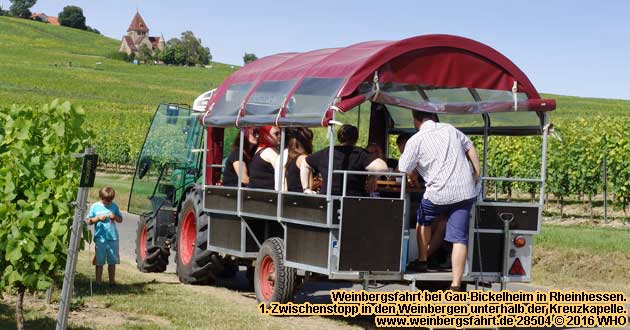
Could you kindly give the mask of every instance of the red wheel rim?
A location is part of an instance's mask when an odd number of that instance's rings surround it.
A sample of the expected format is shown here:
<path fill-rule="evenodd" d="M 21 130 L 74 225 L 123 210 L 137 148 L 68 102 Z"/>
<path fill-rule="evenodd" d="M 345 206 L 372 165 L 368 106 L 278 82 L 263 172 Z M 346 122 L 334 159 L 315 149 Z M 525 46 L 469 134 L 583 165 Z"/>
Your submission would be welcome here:
<path fill-rule="evenodd" d="M 190 210 L 185 213 L 184 220 L 181 228 L 178 247 L 180 261 L 185 265 L 189 264 L 191 260 L 193 255 L 196 236 L 196 216 L 194 210 Z"/>
<path fill-rule="evenodd" d="M 265 301 L 269 301 L 272 299 L 275 283 L 275 266 L 273 260 L 270 256 L 265 255 L 262 260 L 259 267 L 259 286 L 260 292 L 262 296 Z"/>
<path fill-rule="evenodd" d="M 146 259 L 146 248 L 147 232 L 146 225 L 143 225 L 141 230 L 140 241 L 140 256 L 143 261 Z"/>

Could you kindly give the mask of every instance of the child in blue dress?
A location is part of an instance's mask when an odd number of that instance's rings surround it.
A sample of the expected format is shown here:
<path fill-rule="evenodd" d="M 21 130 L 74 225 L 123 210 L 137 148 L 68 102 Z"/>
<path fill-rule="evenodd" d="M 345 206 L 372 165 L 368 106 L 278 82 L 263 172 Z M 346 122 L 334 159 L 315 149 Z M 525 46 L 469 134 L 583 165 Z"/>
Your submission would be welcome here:
<path fill-rule="evenodd" d="M 109 286 L 115 286 L 115 265 L 120 263 L 119 258 L 119 247 L 118 242 L 119 238 L 116 226 L 116 223 L 122 223 L 122 214 L 117 205 L 113 200 L 115 196 L 115 192 L 113 188 L 109 187 L 104 187 L 99 192 L 100 201 L 93 204 L 87 216 L 87 223 L 91 225 L 95 224 L 94 233 L 94 240 L 96 248 L 95 262 L 96 270 L 96 285 L 102 284 L 103 264 L 108 263 Z"/>

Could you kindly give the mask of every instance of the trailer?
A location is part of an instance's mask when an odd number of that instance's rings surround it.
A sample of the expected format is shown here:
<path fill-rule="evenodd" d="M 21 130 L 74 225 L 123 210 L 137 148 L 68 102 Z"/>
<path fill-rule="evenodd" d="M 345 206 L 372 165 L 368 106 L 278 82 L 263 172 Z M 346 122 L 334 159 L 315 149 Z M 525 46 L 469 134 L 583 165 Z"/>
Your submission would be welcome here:
<path fill-rule="evenodd" d="M 234 274 L 244 265 L 260 302 L 289 302 L 299 284 L 314 277 L 361 282 L 366 288 L 369 281 L 409 284 L 412 289 L 429 287 L 438 288 L 450 282 L 451 273 L 446 271 L 418 273 L 407 271 L 406 264 L 417 257 L 415 233 L 416 215 L 421 189 L 407 187 L 405 174 L 392 172 L 335 171 L 327 177 L 329 190 L 317 195 L 243 187 L 228 187 L 220 185 L 226 131 L 235 127 L 240 133 L 241 162 L 244 139 L 243 128 L 270 125 L 281 127 L 280 151 L 285 148 L 285 128 L 298 126 L 325 129 L 330 149 L 328 168 L 332 168 L 332 155 L 339 118 L 365 104 L 369 105 L 369 142 L 377 144 L 390 156 L 390 137 L 414 131 L 411 111 L 430 112 L 469 135 L 477 135 L 483 146 L 481 191 L 471 213 L 468 256 L 463 281 L 479 285 L 530 281 L 533 236 L 540 232 L 544 200 L 547 140 L 551 129 L 547 112 L 555 109 L 555 99 L 542 99 L 526 75 L 508 59 L 490 47 L 469 39 L 447 35 L 425 35 L 397 41 L 370 41 L 342 48 L 330 48 L 301 53 L 285 53 L 264 57 L 245 66 L 228 77 L 208 98 L 205 111 L 195 111 L 179 105 L 161 104 L 156 112 L 139 158 L 129 203 L 129 211 L 140 215 L 137 244 L 137 265 L 142 272 L 159 272 L 165 270 L 171 250 L 175 251 L 178 277 L 182 283 L 205 284 Z M 489 139 L 495 136 L 538 136 L 541 140 L 540 176 L 534 178 L 490 177 L 488 165 Z M 537 186 L 538 198 L 534 201 L 509 201 L 488 193 L 496 182 L 523 182 Z M 356 175 L 384 175 L 381 197 L 346 196 L 347 178 Z M 343 194 L 334 196 L 331 191 L 333 179 L 342 180 Z M 278 180 L 285 180 L 281 165 Z"/>

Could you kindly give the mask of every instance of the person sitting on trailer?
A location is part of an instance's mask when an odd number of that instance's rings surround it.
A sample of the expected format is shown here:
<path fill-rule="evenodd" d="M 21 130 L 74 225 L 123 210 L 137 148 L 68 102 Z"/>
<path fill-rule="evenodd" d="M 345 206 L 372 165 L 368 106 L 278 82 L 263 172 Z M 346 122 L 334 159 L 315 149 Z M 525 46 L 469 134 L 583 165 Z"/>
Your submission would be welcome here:
<path fill-rule="evenodd" d="M 471 140 L 451 125 L 437 122 L 436 114 L 413 111 L 414 125 L 418 130 L 407 142 L 399 163 L 399 170 L 408 174 L 411 179 L 419 173 L 424 180 L 426 189 L 418 210 L 418 220 L 417 234 L 419 250 L 419 259 L 411 263 L 407 269 L 418 271 L 427 271 L 428 244 L 431 239 L 431 225 L 438 217 L 443 215 L 447 217 L 447 224 L 445 240 L 453 243 L 452 258 L 453 275 L 450 290 L 459 291 L 467 255 L 468 227 L 470 212 L 477 195 L 476 184 L 479 178 L 480 168 L 478 155 Z"/>
<path fill-rule="evenodd" d="M 250 180 L 248 188 L 275 190 L 277 185 L 276 178 L 277 177 L 279 153 L 278 148 L 281 132 L 279 128 L 274 126 L 264 126 L 260 128 L 257 149 L 249 164 L 249 178 Z"/>
<path fill-rule="evenodd" d="M 286 128 L 286 134 L 288 141 L 288 154 L 285 175 L 287 186 L 287 190 L 291 192 L 303 192 L 304 189 L 300 180 L 300 167 L 306 157 L 312 153 L 313 145 L 312 147 L 313 131 L 307 128 L 298 127 L 294 128 Z M 310 187 L 312 187 L 312 178 L 310 178 Z"/>
<path fill-rule="evenodd" d="M 384 161 L 370 154 L 365 149 L 354 146 L 358 139 L 358 131 L 357 127 L 350 125 L 343 125 L 339 130 L 337 135 L 340 145 L 334 147 L 333 154 L 333 170 L 342 170 L 381 172 L 387 171 L 387 166 Z M 314 168 L 319 171 L 322 175 L 323 180 L 320 194 L 326 194 L 328 187 L 328 176 L 330 173 L 328 166 L 329 160 L 329 148 L 327 147 L 306 157 L 300 168 L 300 176 L 302 184 L 305 193 L 314 193 L 309 184 L 309 178 Z M 367 196 L 365 188 L 366 176 L 361 175 L 348 175 L 347 180 L 346 195 L 351 196 Z M 343 174 L 334 174 L 331 193 L 334 195 L 342 195 L 343 179 Z"/>
<path fill-rule="evenodd" d="M 236 136 L 236 137 L 232 145 L 231 151 L 226 160 L 223 175 L 223 179 L 222 184 L 225 186 L 231 186 L 233 187 L 238 186 L 238 177 L 240 169 L 239 153 L 240 147 L 240 134 Z M 250 179 L 248 173 L 248 166 L 257 147 L 258 136 L 257 129 L 248 128 L 244 130 L 243 158 L 242 158 L 244 165 L 242 169 L 242 177 L 241 182 L 242 186 L 248 186 Z"/>
<path fill-rule="evenodd" d="M 376 157 L 384 160 L 385 158 L 383 149 L 376 143 L 371 143 L 366 147 L 366 151 Z"/>

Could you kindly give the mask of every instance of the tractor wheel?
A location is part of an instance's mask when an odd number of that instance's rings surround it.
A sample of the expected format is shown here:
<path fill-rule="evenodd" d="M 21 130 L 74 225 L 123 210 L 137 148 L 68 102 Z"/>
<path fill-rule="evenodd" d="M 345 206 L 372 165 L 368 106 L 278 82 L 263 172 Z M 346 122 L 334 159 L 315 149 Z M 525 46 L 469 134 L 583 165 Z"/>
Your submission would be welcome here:
<path fill-rule="evenodd" d="M 194 189 L 187 193 L 187 194 L 180 211 L 177 232 L 177 247 L 176 252 L 177 272 L 180 282 L 188 284 L 210 284 L 220 277 L 232 277 L 236 272 L 232 263 L 230 257 L 221 257 L 218 253 L 207 250 L 208 230 L 208 215 L 203 213 L 201 191 Z"/>
<path fill-rule="evenodd" d="M 169 248 L 153 245 L 153 240 L 156 228 L 154 219 L 149 219 L 148 222 L 146 217 L 140 215 L 140 220 L 138 221 L 136 243 L 136 259 L 137 267 L 141 272 L 152 273 L 164 272 L 166 270 L 169 260 L 170 253 Z"/>
<path fill-rule="evenodd" d="M 285 254 L 283 240 L 277 237 L 273 237 L 266 240 L 262 245 L 257 257 L 254 275 L 254 286 L 256 295 L 258 302 L 263 302 L 267 304 L 273 302 L 286 303 L 292 299 L 295 286 L 296 276 L 296 272 L 294 268 L 286 267 L 284 263 Z"/>

